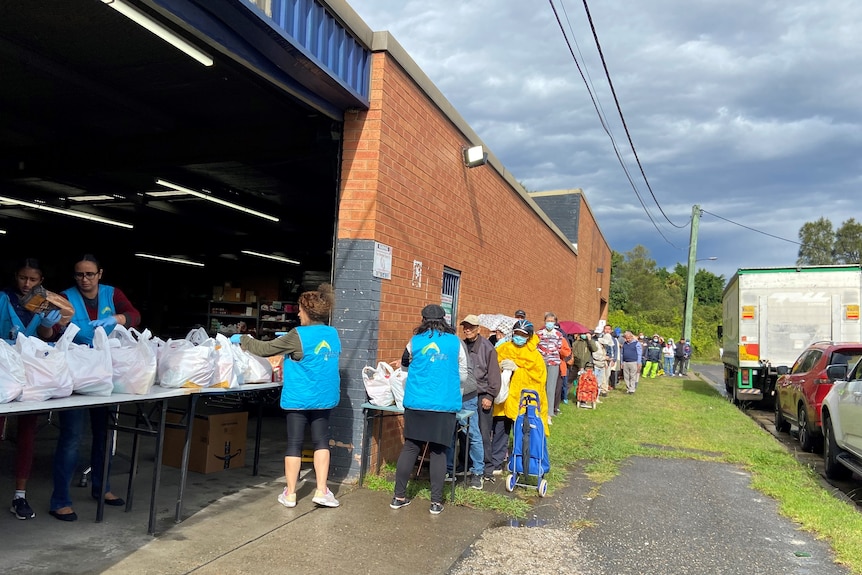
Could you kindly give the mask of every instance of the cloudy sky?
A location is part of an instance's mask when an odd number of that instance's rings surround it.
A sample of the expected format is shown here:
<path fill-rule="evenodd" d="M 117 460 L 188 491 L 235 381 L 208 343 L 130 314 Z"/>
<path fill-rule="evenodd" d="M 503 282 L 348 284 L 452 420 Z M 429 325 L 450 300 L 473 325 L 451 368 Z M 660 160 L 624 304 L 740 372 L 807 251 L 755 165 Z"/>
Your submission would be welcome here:
<path fill-rule="evenodd" d="M 718 257 L 696 264 L 728 279 L 739 267 L 794 265 L 798 254 L 798 232 L 803 223 L 826 216 L 836 228 L 848 218 L 862 219 L 860 184 L 862 148 L 862 2 L 853 0 L 602 0 L 587 3 L 617 98 L 647 181 L 640 173 L 604 72 L 582 0 L 350 0 L 350 4 L 373 30 L 389 30 L 513 175 L 531 191 L 582 187 L 611 248 L 622 253 L 643 244 L 661 268 L 687 261 L 692 206 L 702 207 L 697 258 Z M 630 183 L 613 147 L 615 142 L 634 185 Z M 570 52 L 567 39 L 588 81 L 584 82 Z M 605 132 L 596 105 L 605 119 L 613 140 Z"/>

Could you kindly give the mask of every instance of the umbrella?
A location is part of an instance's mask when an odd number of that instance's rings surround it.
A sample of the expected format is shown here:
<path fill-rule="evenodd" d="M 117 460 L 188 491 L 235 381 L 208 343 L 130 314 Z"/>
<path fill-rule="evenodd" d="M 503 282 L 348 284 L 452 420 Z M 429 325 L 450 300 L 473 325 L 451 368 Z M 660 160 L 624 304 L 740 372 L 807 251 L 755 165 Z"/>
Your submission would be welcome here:
<path fill-rule="evenodd" d="M 484 327 L 492 331 L 496 330 L 501 323 L 505 323 L 511 328 L 517 320 L 516 318 L 507 316 L 503 314 L 480 314 L 479 317 L 480 326 Z"/>
<path fill-rule="evenodd" d="M 559 324 L 562 330 L 569 334 L 573 334 L 590 333 L 593 331 L 584 325 L 576 321 L 568 320 L 560 321 Z"/>

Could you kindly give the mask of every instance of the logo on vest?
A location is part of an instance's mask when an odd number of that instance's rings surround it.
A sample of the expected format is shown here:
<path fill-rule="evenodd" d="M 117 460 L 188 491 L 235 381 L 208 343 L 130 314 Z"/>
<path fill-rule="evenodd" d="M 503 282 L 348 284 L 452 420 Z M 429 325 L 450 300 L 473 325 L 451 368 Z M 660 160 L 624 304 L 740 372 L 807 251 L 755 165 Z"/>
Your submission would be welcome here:
<path fill-rule="evenodd" d="M 429 362 L 434 362 L 438 360 L 446 360 L 446 355 L 441 352 L 437 344 L 432 342 L 425 346 L 420 350 L 421 355 L 428 356 Z"/>
<path fill-rule="evenodd" d="M 325 340 L 323 340 L 315 347 L 314 351 L 315 355 L 322 355 L 323 359 L 327 361 L 332 357 L 336 355 L 333 351 L 329 343 Z"/>

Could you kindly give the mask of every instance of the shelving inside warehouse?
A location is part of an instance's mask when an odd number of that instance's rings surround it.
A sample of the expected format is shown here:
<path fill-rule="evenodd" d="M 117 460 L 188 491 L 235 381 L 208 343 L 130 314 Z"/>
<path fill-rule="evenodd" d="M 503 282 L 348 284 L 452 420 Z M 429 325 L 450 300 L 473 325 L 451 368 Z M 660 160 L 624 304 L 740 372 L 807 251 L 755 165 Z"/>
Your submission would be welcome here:
<path fill-rule="evenodd" d="M 247 333 L 254 336 L 259 330 L 258 322 L 259 318 L 257 302 L 236 302 L 223 300 L 221 301 L 210 301 L 207 319 L 207 330 L 212 335 L 219 333 L 229 336 L 238 333 Z"/>
<path fill-rule="evenodd" d="M 299 325 L 299 319 L 298 315 L 299 307 L 297 302 L 291 301 L 264 301 L 260 303 L 258 335 L 260 339 L 271 339 L 277 337 L 276 333 L 286 332 Z"/>

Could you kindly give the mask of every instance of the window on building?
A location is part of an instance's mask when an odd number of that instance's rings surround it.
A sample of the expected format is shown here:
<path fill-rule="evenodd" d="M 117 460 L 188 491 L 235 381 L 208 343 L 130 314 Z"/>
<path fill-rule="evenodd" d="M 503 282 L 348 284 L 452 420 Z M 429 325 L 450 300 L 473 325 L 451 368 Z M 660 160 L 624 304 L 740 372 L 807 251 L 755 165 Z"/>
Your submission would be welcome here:
<path fill-rule="evenodd" d="M 444 266 L 441 299 L 441 305 L 447 313 L 446 319 L 449 324 L 454 326 L 457 320 L 458 306 L 458 298 L 461 272 Z"/>

